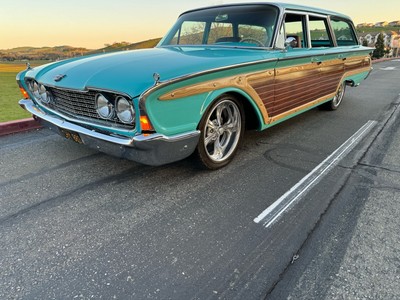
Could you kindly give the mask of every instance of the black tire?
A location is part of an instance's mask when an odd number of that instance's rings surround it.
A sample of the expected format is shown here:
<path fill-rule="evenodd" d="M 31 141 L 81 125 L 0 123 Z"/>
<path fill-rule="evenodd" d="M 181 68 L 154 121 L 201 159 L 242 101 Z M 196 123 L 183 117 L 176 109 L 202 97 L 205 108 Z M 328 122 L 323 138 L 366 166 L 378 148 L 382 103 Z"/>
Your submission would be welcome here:
<path fill-rule="evenodd" d="M 336 94 L 332 100 L 321 105 L 321 108 L 332 111 L 335 110 L 339 107 L 342 102 L 345 92 L 345 86 L 346 88 L 345 82 L 342 82 L 339 87 Z"/>
<path fill-rule="evenodd" d="M 245 124 L 243 104 L 234 97 L 230 95 L 223 95 L 214 102 L 203 116 L 199 125 L 199 129 L 201 132 L 200 139 L 195 153 L 202 167 L 213 170 L 215 170 L 225 166 L 231 162 L 236 153 L 243 135 Z"/>

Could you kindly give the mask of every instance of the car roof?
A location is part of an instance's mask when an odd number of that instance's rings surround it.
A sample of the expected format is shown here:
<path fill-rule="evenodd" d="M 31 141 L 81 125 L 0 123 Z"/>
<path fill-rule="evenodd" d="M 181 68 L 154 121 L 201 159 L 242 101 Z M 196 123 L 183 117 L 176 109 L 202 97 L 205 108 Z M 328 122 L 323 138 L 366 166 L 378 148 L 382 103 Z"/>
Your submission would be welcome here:
<path fill-rule="evenodd" d="M 314 7 L 300 5 L 287 3 L 269 2 L 247 2 L 245 3 L 235 3 L 218 5 L 199 8 L 190 10 L 183 13 L 181 15 L 191 12 L 198 11 L 205 9 L 223 7 L 241 6 L 260 5 L 269 5 L 278 7 L 281 11 L 288 10 L 295 11 L 308 12 L 325 15 L 330 15 L 340 17 L 340 18 L 351 19 L 349 16 L 333 11 L 318 8 Z"/>

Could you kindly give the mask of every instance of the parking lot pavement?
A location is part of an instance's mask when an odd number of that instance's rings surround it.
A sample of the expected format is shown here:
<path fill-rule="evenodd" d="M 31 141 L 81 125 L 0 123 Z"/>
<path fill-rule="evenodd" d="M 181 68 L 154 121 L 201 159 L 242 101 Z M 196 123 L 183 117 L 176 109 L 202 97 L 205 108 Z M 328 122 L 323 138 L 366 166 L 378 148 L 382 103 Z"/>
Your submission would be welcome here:
<path fill-rule="evenodd" d="M 391 116 L 378 136 L 354 171 L 345 187 L 338 195 L 317 228 L 299 251 L 297 258 L 284 274 L 283 278 L 267 298 L 272 299 L 400 299 L 400 240 L 398 234 L 400 227 L 400 116 L 399 100 L 394 105 Z"/>

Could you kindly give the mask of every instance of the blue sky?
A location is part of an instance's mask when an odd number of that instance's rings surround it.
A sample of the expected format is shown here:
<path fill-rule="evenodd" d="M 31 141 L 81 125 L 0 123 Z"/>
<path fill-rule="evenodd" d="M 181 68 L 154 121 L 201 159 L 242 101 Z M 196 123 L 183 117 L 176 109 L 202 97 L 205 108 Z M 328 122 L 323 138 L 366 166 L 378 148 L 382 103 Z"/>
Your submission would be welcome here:
<path fill-rule="evenodd" d="M 33 46 L 37 47 L 62 45 L 81 46 L 88 48 L 101 48 L 104 44 L 123 41 L 135 42 L 163 36 L 181 12 L 189 9 L 225 3 L 244 2 L 257 2 L 257 0 L 176 0 L 172 1 L 162 0 L 60 0 L 1 0 L 0 15 L 0 49 L 7 49 L 22 46 Z M 287 2 L 318 7 L 343 13 L 352 17 L 355 23 L 367 22 L 392 21 L 400 19 L 400 0 L 381 0 L 372 5 L 370 1 L 362 0 L 332 0 L 328 1 L 306 0 L 291 0 L 281 1 L 274 2 Z"/>

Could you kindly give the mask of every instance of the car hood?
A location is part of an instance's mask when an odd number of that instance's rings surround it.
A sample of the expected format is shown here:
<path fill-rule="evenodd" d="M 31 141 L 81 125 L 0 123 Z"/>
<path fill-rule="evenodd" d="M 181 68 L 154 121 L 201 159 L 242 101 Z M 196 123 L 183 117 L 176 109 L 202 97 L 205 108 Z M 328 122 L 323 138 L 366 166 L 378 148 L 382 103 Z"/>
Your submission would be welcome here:
<path fill-rule="evenodd" d="M 83 57 L 57 62 L 32 69 L 26 75 L 46 85 L 69 89 L 82 90 L 90 88 L 114 91 L 124 93 L 132 97 L 136 97 L 154 85 L 153 73 L 159 74 L 161 82 L 208 70 L 265 59 L 272 57 L 270 51 L 262 50 L 219 48 L 215 47 L 168 47 L 129 51 Z M 57 82 L 56 77 L 63 77 Z"/>

